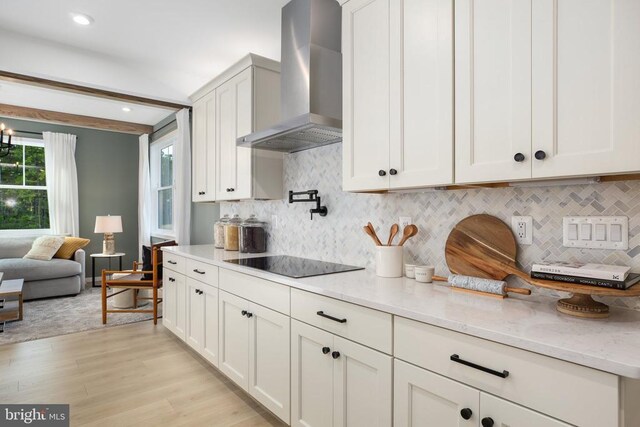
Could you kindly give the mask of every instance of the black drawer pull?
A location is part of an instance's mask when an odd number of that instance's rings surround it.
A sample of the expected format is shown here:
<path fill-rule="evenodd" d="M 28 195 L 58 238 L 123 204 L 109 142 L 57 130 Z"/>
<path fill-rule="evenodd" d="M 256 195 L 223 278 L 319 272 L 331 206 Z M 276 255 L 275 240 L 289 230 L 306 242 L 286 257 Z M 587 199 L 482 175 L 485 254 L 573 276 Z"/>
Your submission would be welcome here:
<path fill-rule="evenodd" d="M 166 261 L 170 264 L 175 265 L 177 264 L 177 262 L 170 260 Z"/>
<path fill-rule="evenodd" d="M 503 378 L 507 378 L 509 376 L 509 372 L 505 370 L 501 372 L 476 364 L 472 362 L 461 359 L 458 354 L 454 354 L 450 356 L 450 360 L 457 363 L 474 368 L 487 373 Z"/>
<path fill-rule="evenodd" d="M 346 323 L 347 321 L 347 319 L 346 318 L 340 319 L 326 314 L 322 311 L 318 311 L 317 314 L 319 316 L 335 321 L 339 323 Z"/>
<path fill-rule="evenodd" d="M 195 273 L 204 275 L 205 273 L 204 271 L 200 271 L 200 270 L 196 268 L 196 269 L 193 270 L 194 273 L 195 271 Z"/>
<path fill-rule="evenodd" d="M 176 281 L 175 278 L 170 277 L 167 279 L 171 282 L 175 282 Z"/>

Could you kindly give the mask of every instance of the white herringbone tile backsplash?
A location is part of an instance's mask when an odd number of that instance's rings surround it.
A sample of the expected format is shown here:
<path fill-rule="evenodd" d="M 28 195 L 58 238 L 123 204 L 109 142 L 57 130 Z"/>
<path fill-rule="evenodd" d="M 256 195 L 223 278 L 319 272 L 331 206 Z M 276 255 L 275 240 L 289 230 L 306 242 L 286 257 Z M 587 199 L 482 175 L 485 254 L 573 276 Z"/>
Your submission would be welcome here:
<path fill-rule="evenodd" d="M 535 261 L 554 260 L 592 262 L 627 265 L 640 272 L 640 181 L 631 181 L 572 186 L 483 189 L 473 190 L 427 191 L 419 193 L 364 194 L 348 193 L 341 190 L 341 143 L 288 155 L 285 160 L 285 190 L 301 191 L 316 188 L 329 211 L 326 217 L 315 216 L 312 222 L 309 216 L 310 203 L 290 204 L 285 196 L 280 201 L 259 201 L 221 204 L 221 215 L 238 213 L 243 217 L 253 214 L 270 223 L 274 214 L 278 216 L 278 226 L 270 230 L 269 251 L 329 261 L 373 267 L 373 244 L 361 229 L 369 220 L 385 240 L 390 226 L 401 216 L 410 216 L 419 229 L 419 234 L 405 245 L 405 258 L 424 264 L 434 265 L 438 274 L 445 275 L 447 271 L 444 256 L 444 245 L 451 228 L 460 220 L 470 215 L 484 213 L 494 215 L 509 224 L 512 215 L 528 215 L 533 217 L 534 225 L 533 245 L 519 247 L 518 262 L 526 272 Z M 562 216 L 586 216 L 590 215 L 623 215 L 629 217 L 629 251 L 621 251 L 563 248 L 562 243 Z M 640 298 L 607 299 L 610 304 L 625 306 L 640 310 Z M 553 292 L 535 288 L 534 292 L 548 294 Z"/>

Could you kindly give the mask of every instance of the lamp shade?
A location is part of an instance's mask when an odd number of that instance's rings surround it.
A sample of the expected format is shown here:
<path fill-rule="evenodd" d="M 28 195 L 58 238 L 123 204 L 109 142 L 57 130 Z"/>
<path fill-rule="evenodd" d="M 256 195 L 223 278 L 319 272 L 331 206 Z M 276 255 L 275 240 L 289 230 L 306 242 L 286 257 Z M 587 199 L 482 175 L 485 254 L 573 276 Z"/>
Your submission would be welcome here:
<path fill-rule="evenodd" d="M 97 216 L 96 219 L 94 233 L 119 233 L 123 231 L 122 227 L 122 223 L 121 216 L 112 216 Z"/>

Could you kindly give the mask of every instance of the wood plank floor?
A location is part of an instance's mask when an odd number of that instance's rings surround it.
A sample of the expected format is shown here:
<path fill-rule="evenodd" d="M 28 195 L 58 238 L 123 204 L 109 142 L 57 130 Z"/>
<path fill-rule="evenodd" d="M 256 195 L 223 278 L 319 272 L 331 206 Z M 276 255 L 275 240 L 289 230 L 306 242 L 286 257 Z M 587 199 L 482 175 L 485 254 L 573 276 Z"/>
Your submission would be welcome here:
<path fill-rule="evenodd" d="M 27 342 L 0 346 L 0 403 L 70 403 L 71 426 L 232 426 L 236 427 L 283 426 L 281 422 L 183 344 L 160 325 L 154 326 L 150 321 Z"/>

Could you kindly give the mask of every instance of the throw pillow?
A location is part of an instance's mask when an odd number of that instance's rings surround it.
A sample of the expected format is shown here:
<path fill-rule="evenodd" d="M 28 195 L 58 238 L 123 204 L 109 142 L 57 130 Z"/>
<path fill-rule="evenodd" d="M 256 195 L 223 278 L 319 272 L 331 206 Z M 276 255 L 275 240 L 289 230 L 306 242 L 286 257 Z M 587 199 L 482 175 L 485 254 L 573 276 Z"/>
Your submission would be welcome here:
<path fill-rule="evenodd" d="M 51 260 L 54 255 L 64 243 L 64 237 L 58 236 L 43 236 L 38 238 L 33 242 L 31 250 L 22 258 L 26 258 L 47 261 Z"/>
<path fill-rule="evenodd" d="M 143 244 L 143 257 L 142 264 L 143 262 L 142 270 L 145 271 L 152 271 L 153 267 L 152 268 L 152 263 L 151 248 L 148 246 L 144 246 Z M 142 280 L 151 280 L 153 279 L 153 275 L 149 273 L 150 274 L 144 274 L 141 279 Z"/>
<path fill-rule="evenodd" d="M 55 253 L 54 258 L 71 259 L 74 255 L 77 250 L 83 248 L 89 244 L 91 240 L 82 238 L 74 237 L 65 237 L 64 242 L 60 249 Z"/>

